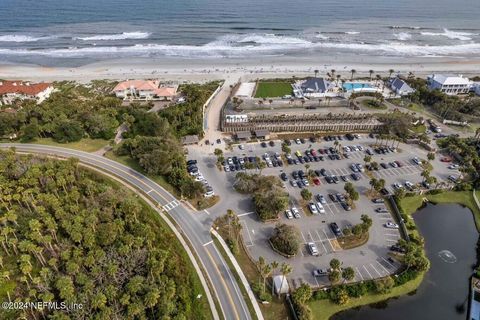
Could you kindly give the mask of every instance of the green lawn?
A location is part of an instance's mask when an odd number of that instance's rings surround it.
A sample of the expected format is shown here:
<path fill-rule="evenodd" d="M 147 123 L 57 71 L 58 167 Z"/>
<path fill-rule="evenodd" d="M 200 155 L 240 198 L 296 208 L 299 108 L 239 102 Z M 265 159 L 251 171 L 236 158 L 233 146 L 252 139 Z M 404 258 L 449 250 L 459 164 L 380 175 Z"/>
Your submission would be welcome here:
<path fill-rule="evenodd" d="M 405 295 L 417 289 L 424 277 L 424 273 L 422 273 L 414 280 L 408 282 L 403 285 L 393 288 L 389 294 L 369 294 L 359 298 L 350 299 L 348 303 L 344 305 L 338 305 L 327 299 L 316 301 L 312 301 L 308 303 L 316 320 L 326 320 L 338 312 L 360 306 L 380 302 L 392 298 Z"/>
<path fill-rule="evenodd" d="M 258 82 L 255 94 L 255 98 L 262 98 L 281 97 L 285 95 L 292 95 L 292 87 L 290 83 L 286 82 Z"/>
<path fill-rule="evenodd" d="M 109 144 L 109 140 L 99 139 L 94 139 L 86 138 L 79 140 L 81 141 L 66 143 L 59 143 L 50 138 L 38 138 L 32 143 L 37 144 L 41 144 L 45 145 L 62 147 L 67 148 L 88 152 L 92 152 L 96 151 Z"/>
<path fill-rule="evenodd" d="M 411 111 L 421 113 L 425 110 L 424 109 L 421 105 L 415 103 L 411 103 L 406 107 Z"/>

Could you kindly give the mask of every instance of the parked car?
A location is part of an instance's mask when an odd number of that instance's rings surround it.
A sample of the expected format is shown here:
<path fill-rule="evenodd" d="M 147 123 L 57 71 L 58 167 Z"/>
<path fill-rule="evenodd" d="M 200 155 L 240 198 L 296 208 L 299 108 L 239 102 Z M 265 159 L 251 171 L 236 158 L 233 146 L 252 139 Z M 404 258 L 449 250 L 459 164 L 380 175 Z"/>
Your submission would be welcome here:
<path fill-rule="evenodd" d="M 371 200 L 373 201 L 371 202 L 378 203 L 384 203 L 384 199 L 380 198 L 375 198 Z"/>
<path fill-rule="evenodd" d="M 312 256 L 318 256 L 319 254 L 319 252 L 314 242 L 310 242 L 306 244 L 308 245 L 307 246 L 308 250 Z"/>
<path fill-rule="evenodd" d="M 318 201 L 322 204 L 326 204 L 326 200 L 324 196 L 321 194 L 317 194 L 316 198 L 317 198 Z"/>
<path fill-rule="evenodd" d="M 395 223 L 391 222 L 387 222 L 384 226 L 387 228 L 392 229 L 398 229 L 399 227 L 399 225 Z"/>
<path fill-rule="evenodd" d="M 337 199 L 335 195 L 331 193 L 328 195 L 332 202 L 337 202 Z"/>
<path fill-rule="evenodd" d="M 317 277 L 328 276 L 329 272 L 328 269 L 315 269 L 312 271 L 312 275 L 315 277 Z"/>
<path fill-rule="evenodd" d="M 345 211 L 351 211 L 352 209 L 350 205 L 349 205 L 345 202 L 341 202 L 341 205 Z"/>
<path fill-rule="evenodd" d="M 298 219 L 299 217 L 300 219 L 300 214 L 299 210 L 295 207 L 292 207 L 291 210 L 294 217 Z"/>
<path fill-rule="evenodd" d="M 402 253 L 406 253 L 406 249 L 398 245 L 392 245 L 390 248 L 390 250 L 395 252 Z"/>
<path fill-rule="evenodd" d="M 333 222 L 329 224 L 330 228 L 335 235 L 335 236 L 339 236 L 341 235 L 341 231 L 339 227 L 336 222 Z"/>
<path fill-rule="evenodd" d="M 289 219 L 293 219 L 294 217 L 291 210 L 287 209 L 285 212 L 285 214 L 288 220 Z"/>
<path fill-rule="evenodd" d="M 288 179 L 287 175 L 284 171 L 280 176 L 283 181 L 287 181 Z"/>
<path fill-rule="evenodd" d="M 317 202 L 316 205 L 318 212 L 322 214 L 325 214 L 326 212 L 323 206 L 320 202 Z"/>
<path fill-rule="evenodd" d="M 318 186 L 319 185 L 321 184 L 320 179 L 316 178 L 312 178 L 314 179 L 312 180 L 314 184 Z"/>
<path fill-rule="evenodd" d="M 388 210 L 384 207 L 378 207 L 380 208 L 376 208 L 375 211 L 379 213 L 388 213 Z"/>
<path fill-rule="evenodd" d="M 309 203 L 309 210 L 310 210 L 312 214 L 317 214 L 319 213 L 315 204 L 313 203 Z"/>

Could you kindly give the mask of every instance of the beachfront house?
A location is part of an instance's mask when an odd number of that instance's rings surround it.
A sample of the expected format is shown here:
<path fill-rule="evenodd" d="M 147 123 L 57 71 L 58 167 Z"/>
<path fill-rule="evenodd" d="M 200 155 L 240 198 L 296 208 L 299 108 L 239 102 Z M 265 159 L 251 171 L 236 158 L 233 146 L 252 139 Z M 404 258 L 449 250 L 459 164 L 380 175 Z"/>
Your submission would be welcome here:
<path fill-rule="evenodd" d="M 54 89 L 52 83 L 33 83 L 25 81 L 12 81 L 0 80 L 0 105 L 5 104 L 12 104 L 16 100 L 34 100 L 39 104 L 50 96 Z"/>
<path fill-rule="evenodd" d="M 390 87 L 393 92 L 400 96 L 405 96 L 415 92 L 415 90 L 409 86 L 406 82 L 398 77 L 397 77 L 390 80 Z"/>
<path fill-rule="evenodd" d="M 474 82 L 472 87 L 472 91 L 476 93 L 476 95 L 479 95 L 480 97 L 480 82 Z"/>
<path fill-rule="evenodd" d="M 469 79 L 461 75 L 457 76 L 449 75 L 437 74 L 433 74 L 427 77 L 427 84 L 430 90 L 439 90 L 443 92 L 448 95 L 467 94 L 470 90 L 473 84 Z"/>
<path fill-rule="evenodd" d="M 117 97 L 126 100 L 167 100 L 172 101 L 177 94 L 177 86 L 162 86 L 159 81 L 155 80 L 128 80 L 118 83 L 113 90 L 113 91 Z"/>

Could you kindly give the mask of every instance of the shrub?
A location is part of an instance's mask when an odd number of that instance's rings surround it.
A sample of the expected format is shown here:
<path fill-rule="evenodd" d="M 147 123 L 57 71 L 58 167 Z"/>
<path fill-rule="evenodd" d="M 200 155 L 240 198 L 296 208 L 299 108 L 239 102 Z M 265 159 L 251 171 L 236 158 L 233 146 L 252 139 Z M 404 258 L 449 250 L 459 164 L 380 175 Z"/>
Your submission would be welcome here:
<path fill-rule="evenodd" d="M 298 251 L 300 247 L 300 242 L 301 244 L 299 232 L 297 228 L 291 225 L 282 224 L 278 224 L 274 230 L 274 234 L 271 236 L 270 240 L 275 249 L 286 255 L 295 255 Z"/>

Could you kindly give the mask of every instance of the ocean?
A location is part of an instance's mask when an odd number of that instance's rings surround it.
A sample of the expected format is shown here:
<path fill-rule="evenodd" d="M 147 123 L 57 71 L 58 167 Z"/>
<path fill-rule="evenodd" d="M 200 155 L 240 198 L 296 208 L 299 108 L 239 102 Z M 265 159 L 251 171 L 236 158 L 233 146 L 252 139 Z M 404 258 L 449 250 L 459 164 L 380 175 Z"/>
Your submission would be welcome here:
<path fill-rule="evenodd" d="M 314 1 L 258 0 L 229 1 L 223 0 L 114 0 L 0 0 L 0 63 L 27 63 L 52 66 L 77 66 L 93 62 L 114 59 L 174 57 L 184 59 L 253 59 L 278 56 L 307 57 L 326 56 L 345 57 L 352 56 L 404 58 L 428 58 L 448 57 L 461 59 L 480 56 L 480 0 L 403 0 L 399 1 L 377 0 L 318 0 Z"/>

